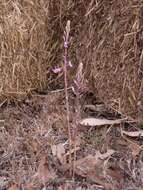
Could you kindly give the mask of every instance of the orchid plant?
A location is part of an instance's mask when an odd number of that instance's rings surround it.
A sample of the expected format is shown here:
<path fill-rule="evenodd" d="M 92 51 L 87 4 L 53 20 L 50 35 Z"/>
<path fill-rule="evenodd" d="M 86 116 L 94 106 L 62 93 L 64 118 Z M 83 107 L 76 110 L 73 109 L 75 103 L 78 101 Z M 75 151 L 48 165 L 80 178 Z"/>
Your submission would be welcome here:
<path fill-rule="evenodd" d="M 76 96 L 76 116 L 75 127 L 73 137 L 72 134 L 70 122 L 70 111 L 69 106 L 68 83 L 67 74 L 69 69 L 74 66 L 70 62 L 68 55 L 68 51 L 71 39 L 70 36 L 70 22 L 68 19 L 67 24 L 64 32 L 63 39 L 63 44 L 64 52 L 63 59 L 63 63 L 61 67 L 56 67 L 52 70 L 55 74 L 59 73 L 63 73 L 64 77 L 64 85 L 66 104 L 66 118 L 68 131 L 69 145 L 69 162 L 71 165 L 72 167 L 72 158 L 71 153 L 73 140 L 74 142 L 76 138 L 76 131 L 77 133 L 76 127 L 78 124 L 80 117 L 80 102 L 79 104 L 80 95 L 85 89 L 84 80 L 83 67 L 83 63 L 81 62 L 78 67 L 77 71 L 72 87 L 71 86 L 73 92 Z M 76 156 L 76 151 L 74 153 L 74 160 L 75 162 Z M 74 143 L 74 149 L 76 150 L 76 143 Z M 74 172 L 74 162 L 73 163 L 73 174 Z"/>
<path fill-rule="evenodd" d="M 71 155 L 72 143 L 72 139 L 70 123 L 70 114 L 69 103 L 68 88 L 68 84 L 67 80 L 68 82 L 67 75 L 67 69 L 72 66 L 71 62 L 68 59 L 68 51 L 70 40 L 70 21 L 67 21 L 67 24 L 64 32 L 63 39 L 64 45 L 63 43 L 64 48 L 63 63 L 62 67 L 55 67 L 53 70 L 54 73 L 58 73 L 63 72 L 64 76 L 64 88 L 65 92 L 66 106 L 66 112 L 67 112 L 66 116 L 68 132 L 69 144 L 69 153 L 70 151 L 69 158 L 69 162 L 71 165 L 72 161 Z"/>

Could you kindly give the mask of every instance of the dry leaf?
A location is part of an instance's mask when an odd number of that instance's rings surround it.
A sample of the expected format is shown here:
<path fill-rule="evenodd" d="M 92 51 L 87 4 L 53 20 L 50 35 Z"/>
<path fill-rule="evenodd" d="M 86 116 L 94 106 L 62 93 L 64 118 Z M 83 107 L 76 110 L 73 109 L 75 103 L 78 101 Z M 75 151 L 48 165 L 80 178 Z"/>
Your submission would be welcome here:
<path fill-rule="evenodd" d="M 82 158 L 74 162 L 74 172 L 78 175 L 89 178 L 90 180 L 98 184 L 99 184 L 105 188 L 106 190 L 113 189 L 112 186 L 112 184 L 109 184 L 106 180 L 104 176 L 105 171 L 104 164 L 104 160 L 110 157 L 114 152 L 114 150 L 110 150 L 103 154 L 102 154 L 98 151 L 97 151 L 95 156 L 91 155 L 89 155 L 84 158 Z M 66 166 L 65 164 L 63 169 L 62 167 L 62 171 L 65 171 L 69 169 L 70 168 L 70 164 L 66 164 Z"/>
<path fill-rule="evenodd" d="M 28 146 L 29 150 L 30 151 L 34 153 L 37 153 L 40 149 L 40 145 L 37 140 L 32 138 L 33 137 L 28 136 L 26 140 L 26 145 Z"/>
<path fill-rule="evenodd" d="M 95 170 L 97 173 L 97 168 L 100 169 L 98 168 L 99 166 L 102 171 L 101 167 L 102 169 L 103 163 L 103 159 L 106 159 L 111 156 L 114 152 L 113 150 L 109 150 L 109 151 L 106 152 L 108 153 L 102 154 L 98 151 L 97 151 L 95 156 L 89 155 L 86 157 L 79 160 L 75 161 L 74 165 L 75 167 L 75 171 L 77 174 L 85 177 L 85 176 L 95 173 Z M 98 172 L 101 173 L 103 172 Z M 96 171 L 95 169 L 96 167 Z"/>
<path fill-rule="evenodd" d="M 120 119 L 116 120 L 100 119 L 94 118 L 84 118 L 86 119 L 82 119 L 79 123 L 82 125 L 87 126 L 96 126 L 109 125 L 118 124 L 122 122 L 120 121 L 124 121 Z"/>
<path fill-rule="evenodd" d="M 75 173 L 84 177 L 86 177 L 95 170 L 95 166 L 97 166 L 102 165 L 103 161 L 98 158 L 98 156 L 96 156 L 88 155 L 87 157 L 80 159 L 76 161 L 75 161 L 74 165 L 75 169 Z"/>
<path fill-rule="evenodd" d="M 130 137 L 143 137 L 143 130 L 131 132 L 127 132 L 123 130 L 122 129 L 122 134 L 124 134 Z"/>
<path fill-rule="evenodd" d="M 59 160 L 61 164 L 67 163 L 66 162 L 66 157 L 64 156 L 65 154 L 65 150 L 64 145 L 60 143 L 61 144 L 51 146 L 53 156 L 57 156 L 57 157 Z"/>
<path fill-rule="evenodd" d="M 132 141 L 126 137 L 126 139 L 124 136 L 124 139 L 116 141 L 118 142 L 118 144 L 128 147 L 132 152 L 132 155 L 135 156 L 137 156 L 140 152 L 142 150 L 142 146 L 141 146 L 134 141 Z"/>
<path fill-rule="evenodd" d="M 139 154 L 142 149 L 142 147 L 137 144 L 133 143 L 130 143 L 128 147 L 131 149 L 133 157 L 134 156 L 140 155 Z"/>
<path fill-rule="evenodd" d="M 48 182 L 55 177 L 55 172 L 50 170 L 49 169 L 48 162 L 47 161 L 47 157 L 45 156 L 43 156 L 40 162 L 38 169 L 38 177 L 40 182 L 44 185 Z"/>
<path fill-rule="evenodd" d="M 106 153 L 102 154 L 99 152 L 98 153 L 99 158 L 103 160 L 108 158 L 116 152 L 112 149 L 108 149 L 108 151 Z"/>
<path fill-rule="evenodd" d="M 33 186 L 29 185 L 28 184 L 25 190 L 34 190 Z"/>
<path fill-rule="evenodd" d="M 8 190 L 19 190 L 18 186 L 16 184 L 12 185 L 9 189 L 8 187 Z"/>
<path fill-rule="evenodd" d="M 32 183 L 30 183 L 26 186 L 25 190 L 35 190 L 35 188 L 34 188 Z"/>
<path fill-rule="evenodd" d="M 124 175 L 120 172 L 119 168 L 113 168 L 115 169 L 111 168 L 113 169 L 108 168 L 106 172 L 106 175 L 110 176 L 111 179 L 112 177 L 112 183 L 114 188 L 112 189 L 117 190 L 115 189 L 119 190 L 117 189 L 122 189 L 122 187 L 124 180 Z"/>
<path fill-rule="evenodd" d="M 107 182 L 104 176 L 105 171 L 104 166 L 104 161 L 99 158 L 102 157 L 103 158 L 107 156 L 103 155 L 101 156 L 101 153 L 97 152 L 97 154 L 95 156 L 89 155 L 86 157 L 79 160 L 75 162 L 75 165 L 74 170 L 76 174 L 82 176 L 82 177 L 86 177 L 95 183 L 100 184 L 103 188 L 108 190 L 111 189 L 112 185 Z"/>

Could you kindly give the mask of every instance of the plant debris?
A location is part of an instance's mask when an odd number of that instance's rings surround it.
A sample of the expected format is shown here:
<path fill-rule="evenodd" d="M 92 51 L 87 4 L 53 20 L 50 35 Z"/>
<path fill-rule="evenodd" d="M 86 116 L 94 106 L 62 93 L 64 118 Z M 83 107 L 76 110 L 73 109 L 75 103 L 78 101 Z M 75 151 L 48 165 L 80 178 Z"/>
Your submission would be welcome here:
<path fill-rule="evenodd" d="M 129 132 L 122 130 L 122 133 L 130 137 L 143 137 L 143 130 L 135 131 L 129 131 Z"/>
<path fill-rule="evenodd" d="M 81 124 L 79 125 L 88 126 L 97 126 L 108 125 L 112 125 L 121 123 L 123 120 L 119 119 L 120 120 L 110 120 L 104 119 L 90 118 L 84 118 L 86 119 L 82 119 L 79 123 Z"/>
<path fill-rule="evenodd" d="M 72 149 L 69 151 L 68 133 L 64 115 L 65 111 L 62 92 L 57 92 L 53 97 L 53 93 L 47 95 L 43 97 L 38 96 L 33 97 L 29 103 L 22 103 L 18 105 L 1 108 L 1 116 L 4 120 L 0 128 L 0 169 L 0 186 L 2 190 L 10 188 L 23 188 L 27 190 L 33 190 L 54 189 L 52 188 L 61 189 L 69 188 L 74 189 L 108 189 L 121 189 L 126 190 L 129 186 L 136 187 L 136 190 L 143 185 L 142 176 L 143 165 L 142 162 L 142 147 L 140 138 L 127 136 L 126 134 L 122 134 L 124 123 L 120 124 L 120 119 L 116 120 L 114 115 L 113 120 L 118 127 L 112 127 L 108 126 L 103 118 L 104 124 L 102 128 L 98 127 L 89 128 L 83 131 L 79 126 L 75 139 L 72 143 Z M 70 173 L 71 168 L 74 173 L 74 183 L 72 180 Z M 72 162 L 72 169 L 69 161 L 69 153 L 71 154 Z M 85 118 L 88 118 L 88 112 L 85 113 L 81 111 Z M 131 126 L 129 132 L 135 131 L 135 127 Z M 71 126 L 75 126 L 75 121 L 71 120 Z M 74 106 L 73 101 L 70 100 L 70 107 Z M 74 109 L 69 112 L 71 113 L 70 118 L 74 113 Z M 76 141 L 76 146 L 73 145 Z M 12 184 L 18 184 L 13 186 Z"/>

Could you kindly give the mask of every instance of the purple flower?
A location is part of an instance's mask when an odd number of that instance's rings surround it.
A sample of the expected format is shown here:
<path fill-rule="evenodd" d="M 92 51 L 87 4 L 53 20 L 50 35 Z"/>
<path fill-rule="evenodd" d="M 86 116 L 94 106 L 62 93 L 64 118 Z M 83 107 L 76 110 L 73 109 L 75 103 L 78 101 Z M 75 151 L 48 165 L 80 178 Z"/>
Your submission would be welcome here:
<path fill-rule="evenodd" d="M 60 67 L 56 67 L 53 69 L 51 70 L 56 74 L 61 72 L 62 70 L 62 68 Z"/>
<path fill-rule="evenodd" d="M 68 42 L 66 41 L 64 41 L 64 48 L 68 48 Z"/>

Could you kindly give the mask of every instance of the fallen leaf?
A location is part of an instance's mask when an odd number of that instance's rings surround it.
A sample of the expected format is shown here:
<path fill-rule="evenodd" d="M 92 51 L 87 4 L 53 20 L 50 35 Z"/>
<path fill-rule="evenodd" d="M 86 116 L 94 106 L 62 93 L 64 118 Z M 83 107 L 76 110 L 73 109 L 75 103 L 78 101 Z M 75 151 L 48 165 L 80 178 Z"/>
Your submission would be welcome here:
<path fill-rule="evenodd" d="M 139 154 L 142 149 L 142 147 L 138 145 L 131 143 L 130 142 L 129 148 L 131 149 L 132 153 L 132 154 L 134 157 L 138 155 L 139 155 Z"/>
<path fill-rule="evenodd" d="M 34 188 L 32 183 L 30 183 L 26 186 L 25 190 L 35 190 L 35 188 Z"/>
<path fill-rule="evenodd" d="M 60 144 L 55 145 L 51 146 L 51 148 L 53 156 L 57 156 L 57 157 L 59 160 L 61 164 L 67 163 L 66 162 L 66 157 L 64 156 L 65 154 L 65 150 L 64 145 L 60 143 Z"/>
<path fill-rule="evenodd" d="M 131 137 L 143 137 L 143 130 L 131 132 L 127 132 L 123 130 L 122 129 L 122 134 L 124 134 Z"/>
<path fill-rule="evenodd" d="M 26 144 L 29 149 L 29 151 L 31 151 L 33 153 L 37 153 L 40 149 L 40 145 L 36 139 L 32 139 L 34 138 L 28 136 L 26 140 Z"/>
<path fill-rule="evenodd" d="M 109 125 L 118 124 L 122 122 L 120 121 L 124 121 L 120 119 L 116 120 L 100 119 L 94 118 L 84 118 L 86 119 L 82 119 L 79 123 L 80 125 L 89 126 L 96 126 Z"/>
<path fill-rule="evenodd" d="M 111 168 L 113 169 L 109 168 L 106 170 L 106 174 L 108 177 L 109 175 L 112 180 L 112 183 L 114 188 L 112 189 L 118 189 L 116 190 L 121 189 L 122 189 L 122 185 L 124 182 L 124 175 L 120 172 L 119 168 L 113 168 L 115 169 Z"/>
<path fill-rule="evenodd" d="M 127 138 L 129 137 L 125 137 L 123 136 L 124 139 L 120 140 L 118 140 L 118 144 L 121 145 L 122 145 L 129 148 L 132 152 L 132 154 L 134 157 L 138 155 L 139 155 L 140 151 L 142 150 L 142 146 L 141 146 L 134 141 L 133 141 L 129 139 Z"/>
<path fill-rule="evenodd" d="M 103 164 L 103 160 L 104 160 L 110 157 L 114 152 L 113 150 L 109 150 L 109 153 L 108 151 L 104 154 L 102 154 L 98 151 L 97 151 L 95 156 L 91 155 L 89 155 L 84 158 L 78 160 L 74 162 L 75 172 L 76 173 L 79 175 L 83 176 L 84 177 L 89 176 L 94 173 L 96 172 L 96 176 L 98 172 L 99 176 L 102 172 L 98 171 L 99 170 L 97 169 L 102 170 Z"/>
<path fill-rule="evenodd" d="M 98 155 L 99 151 L 95 156 L 89 155 L 86 157 L 76 161 L 74 165 L 74 172 L 78 175 L 85 177 L 95 183 L 100 185 L 105 188 L 103 189 L 110 190 L 111 190 L 112 185 L 107 182 L 104 176 L 105 171 L 104 170 L 104 160 L 102 160 L 98 157 L 102 156 L 99 153 Z"/>
<path fill-rule="evenodd" d="M 55 174 L 55 173 L 52 169 L 52 172 L 49 168 L 48 161 L 47 160 L 47 156 L 44 155 L 41 160 L 38 168 L 38 177 L 40 182 L 44 185 L 48 182 L 52 180 L 53 178 L 54 180 Z"/>
<path fill-rule="evenodd" d="M 8 190 L 19 190 L 18 186 L 16 184 L 12 185 L 9 189 L 8 187 Z"/>
<path fill-rule="evenodd" d="M 91 174 L 94 169 L 95 171 L 95 168 L 93 168 L 97 165 L 101 165 L 100 164 L 102 165 L 103 161 L 98 158 L 100 157 L 96 156 L 89 155 L 84 158 L 80 159 L 76 161 L 75 161 L 74 165 L 75 169 L 75 173 L 84 177 L 87 177 L 85 176 L 90 175 L 90 172 Z"/>

